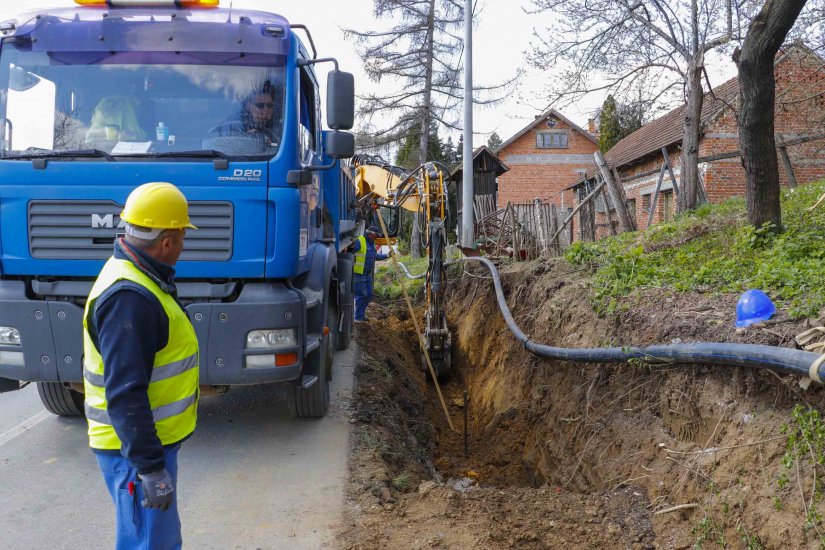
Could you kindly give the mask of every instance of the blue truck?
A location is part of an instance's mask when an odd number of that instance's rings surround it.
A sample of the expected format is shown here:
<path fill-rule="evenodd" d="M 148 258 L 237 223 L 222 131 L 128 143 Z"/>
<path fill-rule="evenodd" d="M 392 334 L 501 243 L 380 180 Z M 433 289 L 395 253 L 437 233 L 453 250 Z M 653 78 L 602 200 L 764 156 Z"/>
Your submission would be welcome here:
<path fill-rule="evenodd" d="M 236 385 L 288 382 L 296 416 L 318 418 L 327 414 L 334 348 L 348 347 L 352 326 L 352 256 L 345 249 L 358 235 L 355 189 L 343 159 L 353 156 L 354 82 L 351 74 L 340 71 L 334 58 L 318 58 L 309 30 L 272 13 L 217 7 L 217 0 L 77 0 L 77 7 L 30 12 L 0 24 L 0 391 L 11 391 L 35 381 L 44 407 L 58 415 L 82 415 L 82 315 L 87 293 L 123 228 L 119 216 L 130 190 L 146 182 L 165 181 L 180 187 L 190 202 L 190 217 L 199 229 L 187 232 L 184 252 L 177 266 L 178 292 L 199 338 L 201 385 L 224 390 Z M 326 92 L 326 130 L 322 128 L 321 95 L 315 69 L 319 63 L 331 63 Z"/>

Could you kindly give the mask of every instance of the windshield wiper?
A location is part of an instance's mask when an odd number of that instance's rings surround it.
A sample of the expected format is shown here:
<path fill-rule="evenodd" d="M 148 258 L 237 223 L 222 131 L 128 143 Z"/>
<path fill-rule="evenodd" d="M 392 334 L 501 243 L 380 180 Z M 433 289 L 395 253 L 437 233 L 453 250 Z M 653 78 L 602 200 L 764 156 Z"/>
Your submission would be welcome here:
<path fill-rule="evenodd" d="M 209 158 L 220 158 L 230 160 L 229 156 L 222 152 L 217 150 L 192 150 L 188 151 L 174 151 L 141 153 L 128 155 L 122 155 L 124 156 L 144 158 L 167 157 L 165 158 L 176 157 Z"/>
<path fill-rule="evenodd" d="M 104 158 L 110 162 L 114 162 L 115 158 L 110 154 L 102 150 L 98 149 L 66 150 L 54 151 L 43 149 L 37 149 L 36 151 L 28 150 L 26 152 L 15 154 L 5 154 L 1 158 L 10 159 L 28 159 L 51 158 L 73 158 L 96 157 Z"/>

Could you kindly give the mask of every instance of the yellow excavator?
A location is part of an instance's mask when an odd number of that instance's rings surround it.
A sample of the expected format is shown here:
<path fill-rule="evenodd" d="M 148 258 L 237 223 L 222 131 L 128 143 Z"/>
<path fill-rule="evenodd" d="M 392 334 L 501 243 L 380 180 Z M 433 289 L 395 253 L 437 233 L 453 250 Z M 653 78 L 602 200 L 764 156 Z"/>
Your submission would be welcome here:
<path fill-rule="evenodd" d="M 378 157 L 360 155 L 352 158 L 350 165 L 356 192 L 359 221 L 381 227 L 385 234 L 375 243 L 390 245 L 395 244 L 400 223 L 399 208 L 420 214 L 424 224 L 420 229 L 428 260 L 427 272 L 421 275 L 425 278 L 426 309 L 421 357 L 421 369 L 428 373 L 426 352 L 438 379 L 450 375 L 452 364 L 452 343 L 447 321 L 445 298 L 445 266 L 449 212 L 447 185 L 445 180 L 446 168 L 435 162 L 426 163 L 410 171 L 388 164 Z"/>

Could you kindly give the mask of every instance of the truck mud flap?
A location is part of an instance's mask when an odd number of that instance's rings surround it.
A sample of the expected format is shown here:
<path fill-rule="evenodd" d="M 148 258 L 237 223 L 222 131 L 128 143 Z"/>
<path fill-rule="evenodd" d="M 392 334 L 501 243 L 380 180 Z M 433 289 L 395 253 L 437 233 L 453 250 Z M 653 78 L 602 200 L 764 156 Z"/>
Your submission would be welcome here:
<path fill-rule="evenodd" d="M 0 378 L 0 393 L 15 391 L 21 389 L 20 381 L 6 378 Z"/>

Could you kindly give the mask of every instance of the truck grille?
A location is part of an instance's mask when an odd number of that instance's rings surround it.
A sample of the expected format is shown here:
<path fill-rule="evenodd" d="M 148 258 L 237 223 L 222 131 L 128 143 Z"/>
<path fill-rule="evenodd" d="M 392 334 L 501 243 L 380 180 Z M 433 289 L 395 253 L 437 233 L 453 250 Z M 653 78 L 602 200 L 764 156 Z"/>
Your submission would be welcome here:
<path fill-rule="evenodd" d="M 95 260 L 106 259 L 111 255 L 114 238 L 124 230 L 116 228 L 120 221 L 119 215 L 123 207 L 112 201 L 90 201 L 34 200 L 28 204 L 28 223 L 29 249 L 32 257 L 38 259 L 83 260 Z M 233 205 L 229 202 L 214 202 L 197 201 L 188 203 L 191 222 L 200 229 L 187 231 L 184 248 L 180 261 L 226 261 L 232 257 L 233 229 Z"/>

